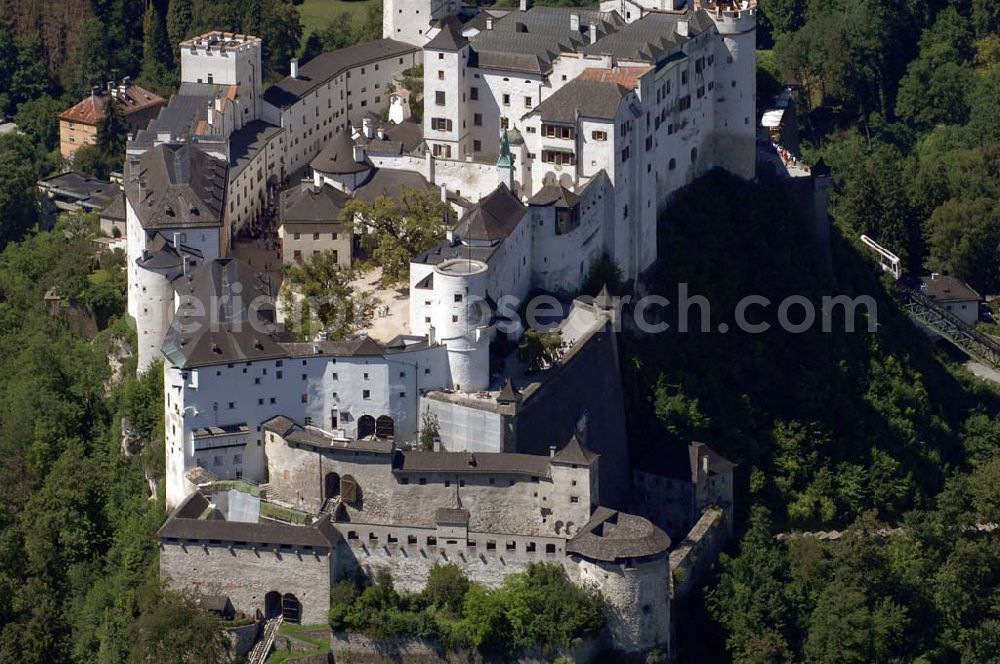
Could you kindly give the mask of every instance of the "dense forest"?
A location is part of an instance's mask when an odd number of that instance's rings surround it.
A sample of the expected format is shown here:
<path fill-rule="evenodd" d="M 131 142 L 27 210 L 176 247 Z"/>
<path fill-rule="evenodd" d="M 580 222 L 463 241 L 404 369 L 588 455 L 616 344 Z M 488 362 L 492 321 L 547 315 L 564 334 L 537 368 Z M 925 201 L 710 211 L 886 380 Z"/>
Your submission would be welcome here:
<path fill-rule="evenodd" d="M 1000 5 L 990 0 L 759 0 L 759 102 L 788 83 L 797 93 L 806 162 L 822 159 L 832 168 L 835 272 L 821 274 L 793 204 L 774 183 L 747 184 L 716 172 L 679 195 L 660 223 L 661 268 L 652 289 L 672 297 L 681 281 L 710 299 L 715 322 L 724 322 L 742 295 L 874 295 L 879 306 L 877 334 L 684 334 L 622 341 L 633 457 L 657 454 L 661 446 L 702 439 L 739 464 L 737 539 L 702 593 L 675 611 L 682 661 L 809 662 L 995 661 L 1000 648 L 1000 543 L 980 525 L 1000 522 L 1000 399 L 996 390 L 949 363 L 895 307 L 888 284 L 853 241 L 863 231 L 900 253 L 912 271 L 933 270 L 955 273 L 985 294 L 1000 291 L 1000 39 Z M 71 215 L 44 232 L 34 182 L 59 168 L 55 115 L 108 76 L 128 76 L 167 95 L 177 84 L 176 42 L 210 28 L 251 32 L 264 37 L 271 80 L 286 72 L 288 60 L 378 36 L 377 6 L 356 18 L 339 14 L 323 29 L 304 35 L 295 3 L 282 0 L 69 0 L 58 2 L 1 1 L 0 14 L 0 108 L 24 133 L 0 137 L 0 397 L 0 662 L 203 662 L 220 649 L 215 624 L 184 596 L 164 592 L 158 585 L 154 533 L 164 517 L 162 498 L 148 498 L 162 474 L 160 381 L 134 377 L 134 360 L 112 360 L 132 333 L 125 318 L 121 259 L 88 260 L 95 219 Z M 425 622 L 448 598 L 402 598 L 376 590 L 349 598 L 357 610 L 339 618 L 361 629 L 386 629 L 363 610 L 374 601 L 383 619 Z M 838 542 L 775 537 L 779 532 L 846 530 Z M 49 316 L 43 296 L 54 286 L 63 299 L 61 315 Z M 565 639 L 552 625 L 516 637 Z M 465 630 L 473 614 L 454 608 L 448 620 Z M 122 447 L 122 419 L 142 445 Z M 474 644 L 503 630 L 460 635 Z M 90 155 L 93 171 L 113 155 Z"/>

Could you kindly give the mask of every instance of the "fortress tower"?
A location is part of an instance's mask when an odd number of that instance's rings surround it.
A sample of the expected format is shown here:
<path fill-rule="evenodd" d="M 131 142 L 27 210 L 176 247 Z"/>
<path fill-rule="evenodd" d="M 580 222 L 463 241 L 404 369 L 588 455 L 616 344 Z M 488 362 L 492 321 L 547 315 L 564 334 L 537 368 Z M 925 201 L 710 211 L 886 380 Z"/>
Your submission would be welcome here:
<path fill-rule="evenodd" d="M 263 82 L 262 65 L 262 42 L 259 37 L 225 32 L 210 32 L 180 43 L 181 59 L 181 82 L 234 86 L 239 86 L 239 93 L 253 117 L 243 119 L 247 122 L 261 118 L 262 113 L 262 86 Z"/>
<path fill-rule="evenodd" d="M 457 258 L 443 262 L 435 267 L 433 272 L 435 306 L 432 315 L 432 324 L 436 331 L 435 338 L 447 346 L 453 386 L 458 390 L 469 392 L 487 389 L 489 384 L 489 313 L 485 304 L 487 293 L 488 266 L 481 261 Z"/>
<path fill-rule="evenodd" d="M 709 13 L 722 38 L 718 43 L 715 55 L 717 65 L 716 82 L 715 136 L 717 164 L 735 174 L 748 179 L 754 177 L 755 167 L 756 93 L 756 3 L 752 1 L 740 2 L 706 2 L 695 0 L 695 8 L 702 7 Z"/>
<path fill-rule="evenodd" d="M 428 41 L 428 33 L 431 28 L 431 23 L 455 14 L 461 9 L 461 3 L 457 0 L 385 0 L 383 7 L 383 38 L 390 39 L 421 46 Z"/>

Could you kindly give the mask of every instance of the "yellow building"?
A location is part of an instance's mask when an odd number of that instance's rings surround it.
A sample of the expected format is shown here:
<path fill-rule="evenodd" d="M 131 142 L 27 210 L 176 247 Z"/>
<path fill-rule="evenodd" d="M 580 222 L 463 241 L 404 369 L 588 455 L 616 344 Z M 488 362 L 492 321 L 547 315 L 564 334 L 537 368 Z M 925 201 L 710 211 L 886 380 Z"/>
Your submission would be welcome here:
<path fill-rule="evenodd" d="M 89 96 L 59 115 L 60 133 L 60 153 L 66 159 L 72 158 L 79 146 L 96 144 L 99 125 L 106 115 L 108 101 L 112 95 L 121 106 L 129 131 L 144 128 L 158 113 L 160 108 L 168 104 L 165 99 L 139 86 L 132 84 L 127 76 L 118 86 L 111 83 L 104 89 L 97 87 L 93 88 Z"/>

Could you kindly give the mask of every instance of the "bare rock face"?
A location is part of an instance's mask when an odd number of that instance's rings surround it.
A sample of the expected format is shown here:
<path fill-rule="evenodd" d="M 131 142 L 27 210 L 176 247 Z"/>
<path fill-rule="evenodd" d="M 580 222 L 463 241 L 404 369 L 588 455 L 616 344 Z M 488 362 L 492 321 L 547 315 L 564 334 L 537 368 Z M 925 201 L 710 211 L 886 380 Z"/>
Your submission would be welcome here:
<path fill-rule="evenodd" d="M 103 387 L 105 396 L 109 396 L 112 391 L 123 384 L 126 378 L 124 368 L 125 361 L 133 356 L 133 351 L 128 340 L 120 337 L 116 337 L 111 340 L 108 356 L 108 363 L 111 369 L 111 374 Z"/>
<path fill-rule="evenodd" d="M 123 417 L 121 425 L 122 431 L 121 446 L 122 454 L 128 457 L 136 456 L 142 452 L 145 446 L 145 441 L 134 428 L 131 422 L 127 417 Z"/>

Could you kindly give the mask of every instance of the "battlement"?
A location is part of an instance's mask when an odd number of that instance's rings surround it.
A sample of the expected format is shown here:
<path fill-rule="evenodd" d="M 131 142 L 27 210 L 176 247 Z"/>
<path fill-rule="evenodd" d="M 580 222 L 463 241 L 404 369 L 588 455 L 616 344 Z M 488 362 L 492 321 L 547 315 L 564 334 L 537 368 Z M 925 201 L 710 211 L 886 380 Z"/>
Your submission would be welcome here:
<path fill-rule="evenodd" d="M 193 53 L 200 49 L 204 49 L 207 54 L 215 50 L 223 54 L 229 51 L 242 51 L 261 47 L 262 42 L 261 38 L 250 35 L 218 31 L 211 31 L 181 42 L 180 47 L 182 51 L 189 51 Z"/>
<path fill-rule="evenodd" d="M 715 2 L 707 0 L 701 3 L 701 7 L 707 11 L 721 34 L 738 34 L 753 31 L 756 27 L 756 11 L 757 5 L 756 0 L 745 0 L 741 2 L 733 2 L 722 0 Z"/>

